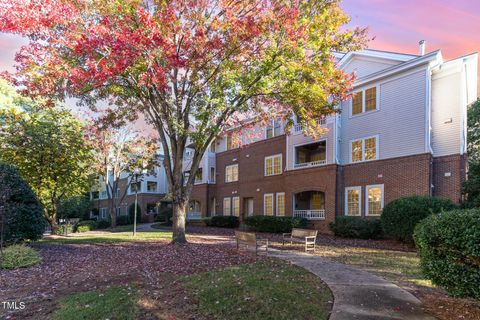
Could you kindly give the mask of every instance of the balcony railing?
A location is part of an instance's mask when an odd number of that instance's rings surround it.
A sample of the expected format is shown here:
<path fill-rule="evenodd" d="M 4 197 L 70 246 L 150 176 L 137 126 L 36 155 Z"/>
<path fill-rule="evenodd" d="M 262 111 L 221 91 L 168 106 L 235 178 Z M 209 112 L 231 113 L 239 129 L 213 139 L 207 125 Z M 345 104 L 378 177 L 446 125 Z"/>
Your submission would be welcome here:
<path fill-rule="evenodd" d="M 300 133 L 303 129 L 302 125 L 300 124 L 296 124 L 294 127 L 294 133 Z M 326 119 L 318 119 L 316 120 L 317 124 L 321 126 L 326 124 Z"/>
<path fill-rule="evenodd" d="M 295 163 L 294 166 L 295 169 L 300 168 L 310 167 L 314 167 L 323 165 L 327 164 L 327 161 L 325 160 L 318 160 L 316 161 L 300 163 Z"/>
<path fill-rule="evenodd" d="M 187 215 L 187 220 L 201 220 L 202 216 L 201 218 L 201 212 L 188 212 Z"/>
<path fill-rule="evenodd" d="M 321 210 L 294 210 L 293 216 L 295 217 L 299 217 L 304 218 L 311 220 L 324 220 L 325 218 L 325 210 L 323 209 L 319 209 Z"/>

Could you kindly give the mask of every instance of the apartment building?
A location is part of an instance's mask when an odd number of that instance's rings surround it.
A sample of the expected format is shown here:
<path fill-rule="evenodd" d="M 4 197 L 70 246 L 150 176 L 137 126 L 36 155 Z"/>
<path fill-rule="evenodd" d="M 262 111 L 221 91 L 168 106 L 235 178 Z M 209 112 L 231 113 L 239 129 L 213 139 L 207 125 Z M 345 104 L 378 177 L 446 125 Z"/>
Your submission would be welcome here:
<path fill-rule="evenodd" d="M 328 233 L 328 224 L 338 215 L 358 216 L 368 218 L 380 216 L 384 205 L 399 197 L 407 195 L 429 195 L 449 198 L 456 202 L 461 202 L 461 186 L 466 177 L 466 107 L 477 98 L 477 53 L 447 61 L 443 60 L 440 49 L 426 54 L 423 42 L 417 55 L 371 50 L 335 54 L 339 68 L 356 74 L 352 99 L 341 104 L 341 113 L 317 120 L 325 131 L 315 139 L 303 135 L 301 126 L 295 125 L 291 132 L 286 133 L 282 123 L 274 121 L 267 128 L 254 128 L 260 135 L 244 134 L 250 138 L 237 148 L 233 145 L 229 135 L 218 139 L 205 155 L 191 197 L 189 212 L 190 219 L 216 215 L 261 215 L 306 217 L 313 227 Z M 189 157 L 195 150 L 188 150 L 185 161 L 187 175 Z"/>

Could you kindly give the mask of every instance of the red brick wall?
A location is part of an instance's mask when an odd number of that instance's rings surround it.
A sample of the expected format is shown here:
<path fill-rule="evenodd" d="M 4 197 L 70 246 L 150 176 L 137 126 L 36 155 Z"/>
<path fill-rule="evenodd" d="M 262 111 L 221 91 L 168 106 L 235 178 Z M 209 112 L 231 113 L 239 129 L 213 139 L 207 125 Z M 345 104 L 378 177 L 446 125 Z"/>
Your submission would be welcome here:
<path fill-rule="evenodd" d="M 365 216 L 365 188 L 367 185 L 384 184 L 384 205 L 402 196 L 413 195 L 429 195 L 431 159 L 431 154 L 418 155 L 353 164 L 346 165 L 341 168 L 343 179 L 343 183 L 339 184 L 341 189 L 338 193 L 339 197 L 337 200 L 337 214 L 344 215 L 345 189 L 347 187 L 362 186 L 362 216 Z"/>
<path fill-rule="evenodd" d="M 462 186 L 466 178 L 466 172 L 465 168 L 466 162 L 466 157 L 458 154 L 456 155 L 452 155 L 433 158 L 433 196 L 448 198 L 459 204 L 462 199 Z"/>

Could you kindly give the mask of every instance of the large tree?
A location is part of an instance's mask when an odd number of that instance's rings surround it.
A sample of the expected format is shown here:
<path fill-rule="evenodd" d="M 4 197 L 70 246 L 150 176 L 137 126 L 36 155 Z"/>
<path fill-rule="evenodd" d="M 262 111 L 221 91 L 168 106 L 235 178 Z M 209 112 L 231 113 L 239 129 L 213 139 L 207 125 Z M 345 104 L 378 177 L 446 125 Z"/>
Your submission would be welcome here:
<path fill-rule="evenodd" d="M 90 147 L 84 135 L 83 124 L 68 111 L 60 108 L 54 108 L 38 109 L 33 102 L 19 98 L 13 101 L 23 102 L 10 107 L 0 106 L 0 159 L 15 166 L 34 191 L 44 210 L 44 214 L 54 233 L 57 226 L 57 207 L 61 200 L 67 197 L 83 194 L 88 190 L 88 173 L 92 165 L 93 158 Z"/>
<path fill-rule="evenodd" d="M 159 148 L 154 139 L 143 136 L 131 128 L 123 126 L 107 126 L 97 123 L 89 126 L 88 132 L 94 148 L 95 162 L 95 171 L 99 177 L 99 186 L 105 186 L 109 205 L 109 213 L 112 227 L 116 227 L 116 215 L 115 208 L 119 207 L 123 201 L 131 184 L 133 183 L 135 174 L 139 174 L 136 170 L 140 170 L 140 174 L 149 171 L 157 165 L 159 157 Z M 127 181 L 121 186 L 121 180 Z"/>
<path fill-rule="evenodd" d="M 345 26 L 349 19 L 339 6 L 339 0 L 248 0 L 244 1 L 226 0 L 76 0 L 0 0 L 0 31 L 13 33 L 28 37 L 31 42 L 17 54 L 17 72 L 9 78 L 24 88 L 25 93 L 59 99 L 69 96 L 79 97 L 84 104 L 93 106 L 100 100 L 110 101 L 110 119 L 125 117 L 133 119 L 142 113 L 156 128 L 165 153 L 164 164 L 173 202 L 173 242 L 185 242 L 185 212 L 196 173 L 205 150 L 215 138 L 228 126 L 240 126 L 246 118 L 261 122 L 274 113 L 283 115 L 290 127 L 294 115 L 305 128 L 315 127 L 314 119 L 337 111 L 336 106 L 347 97 L 353 78 L 335 67 L 332 51 L 347 51 L 360 48 L 365 42 L 365 30 L 356 28 L 349 31 Z M 183 184 L 183 155 L 189 139 L 195 149 L 188 180 Z"/>

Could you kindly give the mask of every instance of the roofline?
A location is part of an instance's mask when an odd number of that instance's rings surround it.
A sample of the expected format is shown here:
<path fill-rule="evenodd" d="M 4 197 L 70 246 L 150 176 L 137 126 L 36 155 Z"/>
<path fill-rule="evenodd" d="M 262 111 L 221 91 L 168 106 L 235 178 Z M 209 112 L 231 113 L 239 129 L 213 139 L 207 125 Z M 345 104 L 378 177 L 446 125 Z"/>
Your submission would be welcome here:
<path fill-rule="evenodd" d="M 420 57 L 416 55 L 398 53 L 368 49 L 364 50 L 356 51 L 352 51 L 347 53 L 338 61 L 337 66 L 341 69 L 354 55 L 363 56 L 382 59 L 404 62 Z"/>
<path fill-rule="evenodd" d="M 442 56 L 440 50 L 437 50 L 427 54 L 410 60 L 377 72 L 368 75 L 362 78 L 357 79 L 354 83 L 354 86 L 361 86 L 373 81 L 376 81 L 394 74 L 408 70 L 431 61 L 437 60 L 441 63 L 443 61 Z"/>

